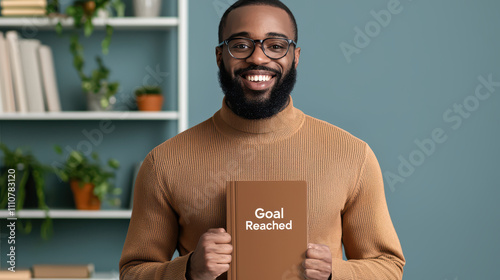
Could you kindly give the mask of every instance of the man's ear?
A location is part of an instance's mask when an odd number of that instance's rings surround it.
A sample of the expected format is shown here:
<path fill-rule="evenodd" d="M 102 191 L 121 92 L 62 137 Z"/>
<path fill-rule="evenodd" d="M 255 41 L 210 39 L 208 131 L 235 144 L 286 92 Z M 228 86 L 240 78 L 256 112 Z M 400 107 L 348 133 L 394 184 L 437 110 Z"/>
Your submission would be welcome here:
<path fill-rule="evenodd" d="M 215 50 L 216 58 L 216 62 L 219 68 L 220 68 L 220 66 L 222 62 L 222 56 L 223 52 L 222 51 L 222 47 L 216 47 Z"/>
<path fill-rule="evenodd" d="M 299 63 L 300 56 L 301 50 L 300 46 L 299 48 L 295 48 L 294 52 L 295 54 L 295 67 L 296 69 Z"/>

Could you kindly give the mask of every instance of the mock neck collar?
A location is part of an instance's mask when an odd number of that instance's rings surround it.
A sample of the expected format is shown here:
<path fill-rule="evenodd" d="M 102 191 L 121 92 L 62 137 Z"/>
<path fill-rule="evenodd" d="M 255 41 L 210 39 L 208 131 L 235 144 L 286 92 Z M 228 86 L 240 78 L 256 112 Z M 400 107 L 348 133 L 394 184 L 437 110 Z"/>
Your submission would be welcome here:
<path fill-rule="evenodd" d="M 296 132 L 302 125 L 304 118 L 304 114 L 298 109 L 294 107 L 292 98 L 290 96 L 289 102 L 286 107 L 276 114 L 268 118 L 260 119 L 246 119 L 237 115 L 227 106 L 225 97 L 222 102 L 222 107 L 219 111 L 215 113 L 213 119 L 216 126 L 220 132 L 226 135 L 237 138 L 241 140 L 245 140 L 261 142 L 270 142 L 289 137 Z"/>

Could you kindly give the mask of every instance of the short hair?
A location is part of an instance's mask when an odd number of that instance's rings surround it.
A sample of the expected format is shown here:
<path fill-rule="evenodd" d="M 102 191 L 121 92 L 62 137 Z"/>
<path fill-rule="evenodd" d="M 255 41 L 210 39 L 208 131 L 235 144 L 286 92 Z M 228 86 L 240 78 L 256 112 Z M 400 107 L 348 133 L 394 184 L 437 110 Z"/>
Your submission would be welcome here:
<path fill-rule="evenodd" d="M 224 40 L 223 35 L 223 29 L 225 28 L 228 15 L 234 10 L 241 7 L 253 5 L 265 5 L 279 8 L 285 11 L 289 16 L 293 24 L 294 32 L 294 41 L 297 42 L 298 40 L 298 31 L 297 24 L 295 18 L 293 14 L 287 6 L 278 0 L 238 0 L 226 10 L 221 19 L 219 25 L 218 34 L 219 42 L 222 42 Z"/>

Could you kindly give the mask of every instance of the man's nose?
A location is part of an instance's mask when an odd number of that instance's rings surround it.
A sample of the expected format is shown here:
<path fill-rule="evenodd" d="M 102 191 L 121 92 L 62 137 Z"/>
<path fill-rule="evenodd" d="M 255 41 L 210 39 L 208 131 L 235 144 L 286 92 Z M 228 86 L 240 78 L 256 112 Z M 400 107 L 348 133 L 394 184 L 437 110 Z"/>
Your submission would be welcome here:
<path fill-rule="evenodd" d="M 257 43 L 256 42 L 254 51 L 251 56 L 246 59 L 247 62 L 252 64 L 259 65 L 268 63 L 272 60 L 268 57 L 267 57 L 263 50 L 261 46 L 261 43 Z"/>

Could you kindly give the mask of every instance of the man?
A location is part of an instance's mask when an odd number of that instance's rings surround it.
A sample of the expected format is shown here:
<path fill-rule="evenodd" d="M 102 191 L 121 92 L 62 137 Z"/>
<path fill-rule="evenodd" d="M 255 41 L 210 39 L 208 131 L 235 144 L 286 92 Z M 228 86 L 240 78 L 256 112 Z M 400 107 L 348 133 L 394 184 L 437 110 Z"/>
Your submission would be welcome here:
<path fill-rule="evenodd" d="M 163 143 L 151 151 L 145 159 L 137 178 L 134 199 L 134 208 L 120 263 L 120 279 L 223 279 L 231 261 L 231 237 L 225 230 L 225 181 L 240 180 L 305 180 L 308 185 L 309 213 L 309 243 L 302 269 L 304 279 L 401 279 L 405 262 L 400 244 L 389 215 L 384 195 L 383 182 L 378 162 L 367 144 L 337 127 L 306 115 L 294 107 L 290 94 L 294 85 L 301 51 L 297 44 L 297 29 L 294 17 L 287 7 L 277 0 L 239 0 L 225 12 L 219 27 L 219 45 L 215 48 L 221 86 L 225 95 L 221 109 L 211 118 Z M 342 243 L 349 261 L 342 260 Z M 180 254 L 178 258 L 170 260 L 176 248 Z"/>

